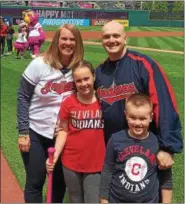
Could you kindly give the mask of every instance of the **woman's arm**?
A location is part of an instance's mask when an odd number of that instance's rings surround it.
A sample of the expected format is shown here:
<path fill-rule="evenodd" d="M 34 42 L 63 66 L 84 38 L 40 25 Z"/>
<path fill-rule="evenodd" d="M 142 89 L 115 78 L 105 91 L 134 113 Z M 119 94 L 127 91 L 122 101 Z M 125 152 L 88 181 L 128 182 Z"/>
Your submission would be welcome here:
<path fill-rule="evenodd" d="M 33 94 L 35 86 L 31 84 L 23 77 L 21 79 L 20 86 L 18 91 L 17 108 L 17 114 L 18 130 L 19 136 L 18 141 L 19 149 L 23 152 L 28 152 L 31 144 L 30 145 L 29 130 L 29 109 L 31 98 Z"/>

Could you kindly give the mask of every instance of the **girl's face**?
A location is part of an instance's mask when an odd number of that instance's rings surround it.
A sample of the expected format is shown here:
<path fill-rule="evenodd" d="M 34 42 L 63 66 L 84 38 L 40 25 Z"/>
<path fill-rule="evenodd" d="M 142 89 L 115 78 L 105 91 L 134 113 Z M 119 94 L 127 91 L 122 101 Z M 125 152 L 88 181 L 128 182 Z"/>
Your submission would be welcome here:
<path fill-rule="evenodd" d="M 87 67 L 81 67 L 77 68 L 74 72 L 73 70 L 73 76 L 76 87 L 77 90 L 79 95 L 83 97 L 87 97 L 91 96 L 94 92 L 94 85 L 95 77 L 92 73 L 90 69 Z"/>
<path fill-rule="evenodd" d="M 58 47 L 59 45 L 59 50 L 63 58 L 64 57 L 68 57 L 66 58 L 72 57 L 73 53 L 74 54 L 76 42 L 75 43 L 75 38 L 74 36 L 71 32 L 71 31 L 66 28 L 62 28 L 61 32 L 60 30 L 59 44 Z"/>

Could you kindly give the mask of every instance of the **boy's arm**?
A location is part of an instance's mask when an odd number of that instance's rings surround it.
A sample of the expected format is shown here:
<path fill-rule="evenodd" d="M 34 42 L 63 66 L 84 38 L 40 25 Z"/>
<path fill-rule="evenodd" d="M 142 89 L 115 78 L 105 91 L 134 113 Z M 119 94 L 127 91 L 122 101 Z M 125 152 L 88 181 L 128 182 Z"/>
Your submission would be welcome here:
<path fill-rule="evenodd" d="M 172 187 L 173 189 L 172 180 L 172 169 L 170 168 L 171 169 L 163 170 L 159 170 L 159 175 L 160 187 L 161 191 L 162 203 L 172 203 Z"/>
<path fill-rule="evenodd" d="M 108 203 L 109 194 L 111 181 L 112 179 L 112 175 L 114 171 L 115 165 L 115 160 L 116 162 L 115 155 L 115 151 L 114 153 L 112 138 L 110 138 L 107 147 L 106 156 L 104 166 L 101 174 L 100 189 L 100 203 Z"/>
<path fill-rule="evenodd" d="M 172 190 L 170 189 L 161 189 L 162 201 L 162 203 L 172 203 Z"/>

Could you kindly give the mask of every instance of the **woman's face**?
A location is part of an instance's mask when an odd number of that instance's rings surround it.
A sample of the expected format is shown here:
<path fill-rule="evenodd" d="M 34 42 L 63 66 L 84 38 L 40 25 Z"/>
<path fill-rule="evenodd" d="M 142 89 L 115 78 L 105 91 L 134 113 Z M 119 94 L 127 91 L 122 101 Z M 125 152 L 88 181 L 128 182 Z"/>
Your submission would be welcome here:
<path fill-rule="evenodd" d="M 59 45 L 58 43 L 60 54 L 61 52 L 62 57 L 68 57 L 66 58 L 72 57 L 72 56 L 74 53 L 76 44 L 74 35 L 66 28 L 62 28 L 61 32 L 60 30 Z"/>

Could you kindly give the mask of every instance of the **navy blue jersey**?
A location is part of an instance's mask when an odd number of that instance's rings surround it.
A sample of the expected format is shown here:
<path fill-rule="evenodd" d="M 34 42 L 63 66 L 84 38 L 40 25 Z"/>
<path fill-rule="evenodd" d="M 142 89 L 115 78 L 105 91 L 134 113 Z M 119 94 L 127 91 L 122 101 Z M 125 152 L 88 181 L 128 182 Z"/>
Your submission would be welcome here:
<path fill-rule="evenodd" d="M 109 202 L 134 203 L 159 203 L 159 192 L 160 188 L 165 188 L 172 189 L 171 169 L 163 171 L 158 170 L 156 159 L 156 156 L 159 151 L 159 146 L 157 137 L 152 133 L 150 132 L 148 137 L 142 140 L 134 139 L 128 135 L 128 131 L 122 130 L 112 135 L 111 139 L 109 141 L 107 146 L 107 150 L 104 167 L 101 175 L 100 196 L 102 198 L 108 198 Z M 164 185 L 161 187 L 159 183 L 159 175 L 162 171 L 163 177 L 160 182 Z"/>
<path fill-rule="evenodd" d="M 181 126 L 179 116 L 177 112 L 177 107 L 175 98 L 170 84 L 160 65 L 148 57 L 137 52 L 127 50 L 126 54 L 118 61 L 113 62 L 108 59 L 96 69 L 96 76 L 95 87 L 97 91 L 97 94 L 101 102 L 105 124 L 105 140 L 107 142 L 112 134 L 123 129 L 127 128 L 127 124 L 124 113 L 125 107 L 125 98 L 134 93 L 141 92 L 149 96 L 154 105 L 154 119 L 149 129 L 158 136 L 161 149 L 173 153 L 179 153 L 182 151 L 183 145 L 181 134 Z"/>

